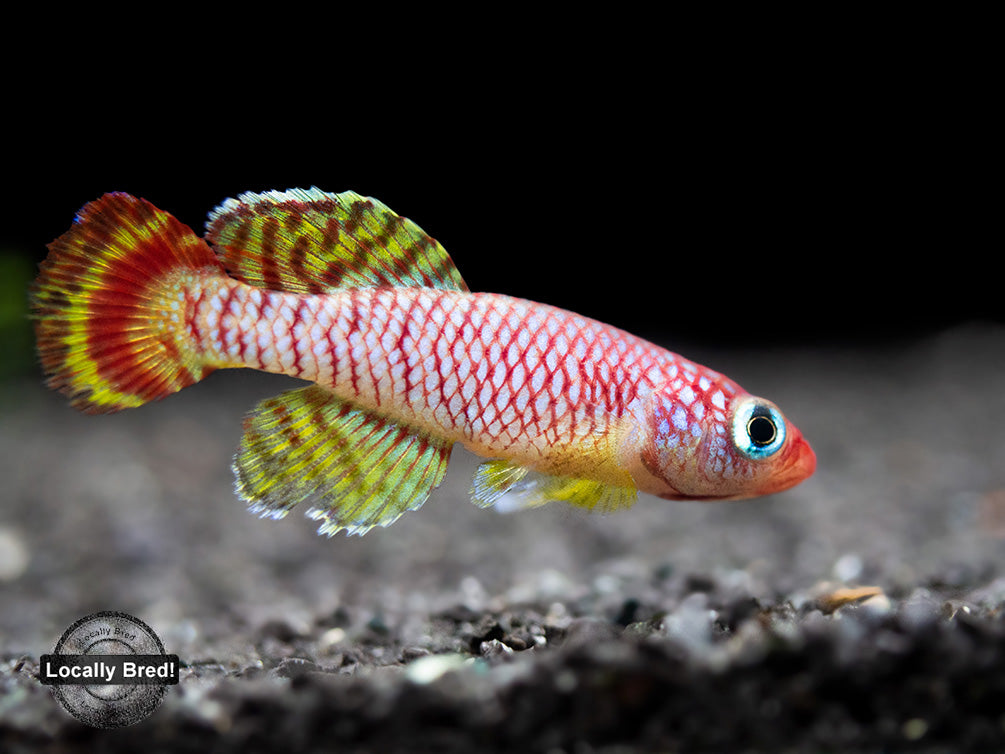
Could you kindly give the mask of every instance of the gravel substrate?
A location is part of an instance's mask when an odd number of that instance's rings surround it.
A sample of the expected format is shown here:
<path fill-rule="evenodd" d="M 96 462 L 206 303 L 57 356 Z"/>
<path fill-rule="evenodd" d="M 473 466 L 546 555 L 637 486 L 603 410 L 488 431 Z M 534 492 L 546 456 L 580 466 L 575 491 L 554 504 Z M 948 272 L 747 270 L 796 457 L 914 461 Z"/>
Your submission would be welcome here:
<path fill-rule="evenodd" d="M 0 596 L 0 737 L 5 751 L 348 751 L 529 751 L 582 753 L 638 751 L 1005 751 L 1005 446 L 1000 419 L 1005 413 L 1005 331 L 972 326 L 873 352 L 845 350 L 716 354 L 667 343 L 777 402 L 815 446 L 820 468 L 812 480 L 783 495 L 737 504 L 673 504 L 645 497 L 629 512 L 602 518 L 555 506 L 503 517 L 465 502 L 475 458 L 456 451 L 445 483 L 422 510 L 365 537 L 320 538 L 299 514 L 277 523 L 248 516 L 230 491 L 229 458 L 239 438 L 241 416 L 259 400 L 294 385 L 290 380 L 251 373 L 220 374 L 159 404 L 109 417 L 80 417 L 35 383 L 11 384 L 0 394 Z M 111 732 L 87 727 L 68 715 L 37 680 L 39 661 L 72 621 L 97 610 L 124 610 L 148 623 L 183 664 L 180 682 L 147 721 Z"/>

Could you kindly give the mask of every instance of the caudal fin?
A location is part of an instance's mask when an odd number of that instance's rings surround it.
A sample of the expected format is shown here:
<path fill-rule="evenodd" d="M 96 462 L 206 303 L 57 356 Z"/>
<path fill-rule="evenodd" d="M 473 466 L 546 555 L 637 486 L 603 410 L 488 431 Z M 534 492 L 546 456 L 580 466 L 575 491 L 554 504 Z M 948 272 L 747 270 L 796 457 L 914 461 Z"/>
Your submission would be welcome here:
<path fill-rule="evenodd" d="M 49 252 L 29 293 L 39 353 L 50 386 L 65 393 L 76 407 L 88 413 L 105 413 L 139 405 L 168 395 L 203 378 L 213 368 L 201 362 L 196 341 L 189 335 L 185 317 L 187 292 L 200 276 L 225 274 L 209 246 L 184 224 L 140 198 L 113 192 L 81 208 L 71 229 L 50 244 Z"/>

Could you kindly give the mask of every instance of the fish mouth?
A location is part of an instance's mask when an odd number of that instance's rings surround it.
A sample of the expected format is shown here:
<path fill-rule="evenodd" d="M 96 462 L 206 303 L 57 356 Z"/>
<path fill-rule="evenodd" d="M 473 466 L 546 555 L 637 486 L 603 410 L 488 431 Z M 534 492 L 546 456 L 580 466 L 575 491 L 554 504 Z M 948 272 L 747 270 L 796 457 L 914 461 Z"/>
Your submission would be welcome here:
<path fill-rule="evenodd" d="M 812 475 L 816 468 L 816 455 L 812 448 L 797 429 L 790 427 L 790 444 L 785 453 L 785 460 L 777 471 L 757 493 L 764 495 L 784 491 L 797 485 Z"/>

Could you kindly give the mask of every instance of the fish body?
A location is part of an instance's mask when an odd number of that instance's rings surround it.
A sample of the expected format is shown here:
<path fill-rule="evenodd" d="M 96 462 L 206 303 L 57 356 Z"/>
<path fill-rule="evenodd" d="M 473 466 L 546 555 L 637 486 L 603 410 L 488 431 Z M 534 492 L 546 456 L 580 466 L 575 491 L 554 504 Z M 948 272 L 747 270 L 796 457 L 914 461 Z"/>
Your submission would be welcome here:
<path fill-rule="evenodd" d="M 210 215 L 205 239 L 144 200 L 112 193 L 82 209 L 73 228 L 53 243 L 32 292 L 40 354 L 52 386 L 64 390 L 83 411 L 104 412 L 143 404 L 193 383 L 217 368 L 249 367 L 303 378 L 311 385 L 262 402 L 248 417 L 234 466 L 238 494 L 258 513 L 278 518 L 306 499 L 323 532 L 363 533 L 420 506 L 443 478 L 450 449 L 457 442 L 488 461 L 478 468 L 471 497 L 478 506 L 531 507 L 557 499 L 590 509 L 613 510 L 631 505 L 639 490 L 670 499 L 738 499 L 787 489 L 812 473 L 816 459 L 805 440 L 772 403 L 751 396 L 731 379 L 629 333 L 568 311 L 518 298 L 469 291 L 444 249 L 415 225 L 371 198 L 313 190 L 248 194 L 226 202 Z"/>

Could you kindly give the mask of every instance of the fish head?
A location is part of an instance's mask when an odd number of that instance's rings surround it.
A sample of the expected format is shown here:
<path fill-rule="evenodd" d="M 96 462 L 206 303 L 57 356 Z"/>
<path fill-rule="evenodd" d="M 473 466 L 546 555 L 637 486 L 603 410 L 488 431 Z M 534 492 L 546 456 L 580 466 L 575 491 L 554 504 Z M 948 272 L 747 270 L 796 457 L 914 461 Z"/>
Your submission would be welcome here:
<path fill-rule="evenodd" d="M 689 381 L 677 379 L 654 391 L 647 402 L 639 458 L 643 480 L 637 480 L 639 487 L 668 499 L 687 500 L 734 500 L 776 493 L 793 487 L 811 475 L 816 467 L 815 453 L 800 432 L 772 402 L 749 394 L 729 379 L 710 371 Z"/>

